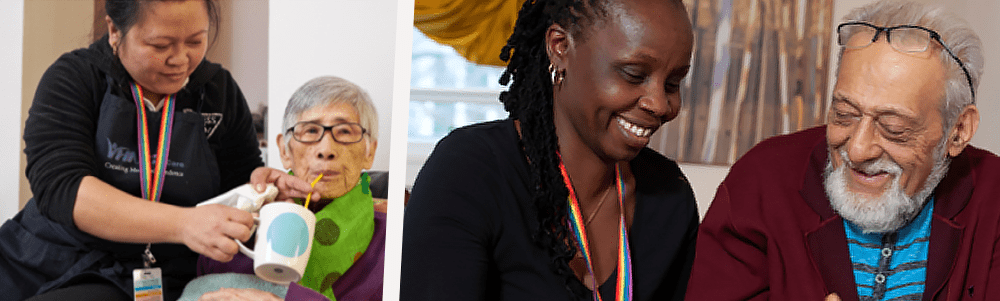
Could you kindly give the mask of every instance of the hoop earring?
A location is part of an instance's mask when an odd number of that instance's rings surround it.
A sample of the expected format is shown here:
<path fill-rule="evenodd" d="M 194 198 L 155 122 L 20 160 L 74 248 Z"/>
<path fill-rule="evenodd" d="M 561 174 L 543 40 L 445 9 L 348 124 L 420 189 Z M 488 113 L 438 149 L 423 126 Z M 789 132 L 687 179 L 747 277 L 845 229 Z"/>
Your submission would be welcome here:
<path fill-rule="evenodd" d="M 557 87 L 561 86 L 565 76 L 565 70 L 557 70 L 555 66 L 554 65 L 550 63 L 548 70 L 550 74 L 553 86 Z"/>

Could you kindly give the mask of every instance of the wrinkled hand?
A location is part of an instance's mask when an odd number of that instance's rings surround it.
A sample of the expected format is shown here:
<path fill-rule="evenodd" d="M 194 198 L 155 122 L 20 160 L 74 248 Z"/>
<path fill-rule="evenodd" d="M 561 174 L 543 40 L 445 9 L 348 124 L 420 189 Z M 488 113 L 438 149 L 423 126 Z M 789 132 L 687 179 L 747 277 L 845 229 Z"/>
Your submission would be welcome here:
<path fill-rule="evenodd" d="M 250 179 L 250 183 L 257 192 L 264 192 L 266 184 L 273 183 L 278 189 L 278 194 L 274 201 L 291 201 L 292 198 L 304 198 L 310 193 L 314 193 L 312 199 L 319 199 L 320 195 L 318 191 L 311 187 L 310 183 L 299 178 L 273 168 L 267 167 L 259 167 L 252 172 Z"/>
<path fill-rule="evenodd" d="M 199 301 L 213 301 L 236 300 L 251 300 L 272 301 L 276 300 L 278 301 L 283 300 L 270 292 L 265 292 L 260 290 L 252 289 L 221 288 L 220 290 L 204 294 L 199 299 Z"/>
<path fill-rule="evenodd" d="M 247 241 L 251 236 L 250 230 L 254 223 L 252 215 L 248 212 L 218 204 L 212 204 L 198 207 L 188 208 L 182 218 L 180 231 L 180 240 L 193 251 L 220 262 L 229 262 L 240 249 L 234 240 Z"/>
<path fill-rule="evenodd" d="M 836 293 L 832 293 L 825 298 L 824 301 L 842 301 Z"/>

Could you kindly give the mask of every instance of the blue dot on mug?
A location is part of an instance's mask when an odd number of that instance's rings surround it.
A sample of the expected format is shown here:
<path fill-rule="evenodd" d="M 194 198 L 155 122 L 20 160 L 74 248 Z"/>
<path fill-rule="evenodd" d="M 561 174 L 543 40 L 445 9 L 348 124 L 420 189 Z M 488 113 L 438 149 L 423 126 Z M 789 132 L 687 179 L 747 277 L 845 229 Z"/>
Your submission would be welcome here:
<path fill-rule="evenodd" d="M 275 217 L 268 228 L 267 239 L 272 250 L 277 253 L 287 257 L 296 257 L 305 253 L 310 239 L 308 233 L 308 227 L 304 219 L 295 213 L 287 212 Z"/>

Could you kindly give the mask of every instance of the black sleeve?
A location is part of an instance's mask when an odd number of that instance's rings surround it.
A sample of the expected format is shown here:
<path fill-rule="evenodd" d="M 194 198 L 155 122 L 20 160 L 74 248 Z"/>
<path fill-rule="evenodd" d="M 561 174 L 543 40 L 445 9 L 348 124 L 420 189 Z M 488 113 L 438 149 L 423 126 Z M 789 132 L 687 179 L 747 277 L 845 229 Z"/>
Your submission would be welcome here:
<path fill-rule="evenodd" d="M 463 129 L 458 129 L 440 141 L 424 165 L 416 180 L 410 200 L 405 210 L 400 295 L 400 300 L 485 300 L 486 296 L 492 246 L 491 230 L 497 223 L 490 212 L 498 212 L 494 198 L 499 179 L 489 179 L 496 176 L 497 161 L 482 139 Z"/>
<path fill-rule="evenodd" d="M 670 265 L 676 269 L 669 274 L 677 275 L 677 279 L 673 283 L 673 292 L 671 300 L 684 300 L 688 283 L 690 278 L 690 274 L 695 257 L 697 233 L 699 224 L 699 217 L 696 209 L 694 211 L 684 236 L 682 244 L 679 247 L 679 254 L 675 258 L 675 263 Z"/>
<path fill-rule="evenodd" d="M 687 286 L 695 255 L 695 244 L 699 223 L 696 201 L 693 190 L 684 174 L 676 163 L 649 149 L 645 149 L 631 164 L 636 176 L 637 189 L 645 195 L 641 213 L 638 204 L 636 211 L 636 220 L 641 214 L 644 219 L 653 223 L 650 227 L 644 227 L 629 233 L 637 247 L 633 251 L 633 262 L 648 263 L 648 266 L 636 265 L 633 271 L 642 276 L 657 275 L 653 277 L 635 280 L 635 286 L 651 286 L 655 288 L 650 300 L 684 300 Z"/>
<path fill-rule="evenodd" d="M 63 224 L 75 227 L 72 215 L 80 182 L 84 176 L 96 174 L 94 137 L 100 100 L 103 96 L 103 74 L 70 52 L 62 56 L 45 71 L 38 85 L 24 129 L 25 152 L 27 159 L 26 174 L 39 211 L 49 218 Z"/>
<path fill-rule="evenodd" d="M 224 101 L 226 105 L 224 109 L 222 123 L 210 140 L 210 144 L 215 154 L 221 176 L 220 187 L 224 192 L 248 182 L 251 173 L 256 168 L 264 165 L 262 161 L 256 131 L 253 126 L 252 116 L 245 98 L 237 84 L 228 71 L 222 69 L 212 80 L 208 88 L 207 95 L 219 95 L 214 97 L 209 97 L 209 101 Z"/>
<path fill-rule="evenodd" d="M 678 187 L 678 211 L 677 216 L 687 221 L 686 227 L 682 228 L 682 235 L 676 256 L 673 259 L 668 274 L 674 277 L 668 277 L 665 286 L 669 286 L 670 300 L 684 300 L 695 256 L 697 234 L 700 221 L 695 196 L 690 184 L 686 177 L 675 162 L 669 161 L 666 174 L 674 175 L 671 180 L 674 180 L 668 185 Z"/>

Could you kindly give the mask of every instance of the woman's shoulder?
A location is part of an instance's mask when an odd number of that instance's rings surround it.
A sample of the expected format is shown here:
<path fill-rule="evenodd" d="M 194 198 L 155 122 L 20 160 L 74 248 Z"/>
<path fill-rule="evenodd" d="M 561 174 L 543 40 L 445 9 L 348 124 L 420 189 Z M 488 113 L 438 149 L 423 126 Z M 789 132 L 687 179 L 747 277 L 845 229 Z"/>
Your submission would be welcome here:
<path fill-rule="evenodd" d="M 454 130 L 442 138 L 435 146 L 431 156 L 458 156 L 469 157 L 494 160 L 504 160 L 518 157 L 517 136 L 512 120 L 497 120 L 465 126 Z"/>
<path fill-rule="evenodd" d="M 476 124 L 456 129 L 439 141 L 417 175 L 411 196 L 410 205 L 421 202 L 421 198 L 434 199 L 433 202 L 443 202 L 447 199 L 452 202 L 468 205 L 495 207 L 488 199 L 502 199 L 499 195 L 510 194 L 509 187 L 521 187 L 527 177 L 526 164 L 518 154 L 516 133 L 512 121 L 502 120 Z M 467 198 L 468 194 L 479 196 L 474 198 Z M 452 197 L 441 197 L 446 194 Z"/>
<path fill-rule="evenodd" d="M 509 119 L 504 119 L 472 124 L 458 128 L 452 131 L 442 139 L 442 141 L 451 140 L 458 140 L 461 142 L 481 144 L 488 146 L 494 146 L 498 144 L 505 144 L 516 143 L 516 131 L 514 128 L 513 121 Z"/>
<path fill-rule="evenodd" d="M 115 58 L 107 41 L 107 37 L 95 41 L 87 47 L 79 48 L 62 54 L 50 68 L 56 68 L 61 66 L 68 67 L 65 71 L 78 73 L 82 75 L 89 72 L 89 77 L 94 77 L 103 80 L 103 74 L 109 74 L 113 79 L 117 79 L 128 76 L 127 72 Z"/>
<path fill-rule="evenodd" d="M 635 177 L 637 192 L 641 194 L 666 198 L 688 200 L 691 205 L 695 204 L 693 190 L 688 180 L 676 162 L 649 148 L 645 148 L 629 163 Z"/>
<path fill-rule="evenodd" d="M 683 177 L 683 173 L 676 162 L 649 148 L 643 148 L 636 157 L 631 160 L 630 165 L 636 177 L 649 178 L 649 177 L 656 178 L 675 178 L 679 176 Z"/>
<path fill-rule="evenodd" d="M 65 106 L 67 102 L 92 108 L 99 106 L 102 96 L 108 85 L 108 79 L 115 80 L 113 69 L 95 48 L 96 43 L 90 47 L 73 50 L 60 55 L 45 71 L 37 83 L 36 93 L 33 97 L 33 107 Z"/>
<path fill-rule="evenodd" d="M 58 78 L 62 78 L 74 81 L 80 83 L 93 81 L 104 80 L 103 75 L 109 73 L 109 66 L 106 66 L 105 61 L 100 58 L 100 54 L 95 52 L 92 48 L 81 48 L 67 52 L 59 56 L 48 68 L 42 82 L 44 85 L 44 80 L 50 80 Z"/>
<path fill-rule="evenodd" d="M 227 86 L 231 84 L 236 84 L 230 72 L 219 64 L 212 62 L 205 58 L 190 75 L 188 84 L 192 86 L 199 86 L 209 84 L 211 84 Z"/>

